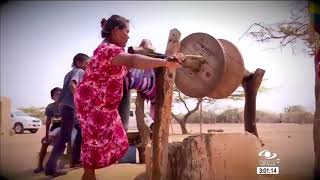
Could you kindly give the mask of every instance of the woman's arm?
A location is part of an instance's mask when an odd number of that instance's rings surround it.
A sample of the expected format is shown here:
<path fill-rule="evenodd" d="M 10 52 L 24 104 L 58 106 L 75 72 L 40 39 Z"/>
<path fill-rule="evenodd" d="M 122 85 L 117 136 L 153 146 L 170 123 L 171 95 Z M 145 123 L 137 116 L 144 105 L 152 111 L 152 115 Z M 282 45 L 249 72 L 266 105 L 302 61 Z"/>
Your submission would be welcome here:
<path fill-rule="evenodd" d="M 157 58 L 153 58 L 146 56 L 138 54 L 131 54 L 123 52 L 119 54 L 112 59 L 111 58 L 111 63 L 114 65 L 120 65 L 130 67 L 128 68 L 147 69 L 161 67 L 167 67 L 176 68 L 180 66 L 178 63 L 174 62 L 170 62 L 163 59 Z"/>

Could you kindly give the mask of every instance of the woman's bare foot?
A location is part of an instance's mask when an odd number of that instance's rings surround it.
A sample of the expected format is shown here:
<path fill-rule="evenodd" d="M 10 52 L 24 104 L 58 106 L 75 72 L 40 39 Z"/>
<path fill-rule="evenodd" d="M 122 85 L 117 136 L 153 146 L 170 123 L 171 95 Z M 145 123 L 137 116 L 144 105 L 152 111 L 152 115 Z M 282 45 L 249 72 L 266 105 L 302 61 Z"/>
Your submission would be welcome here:
<path fill-rule="evenodd" d="M 84 168 L 84 172 L 82 176 L 82 180 L 96 180 L 95 171 L 94 169 Z"/>

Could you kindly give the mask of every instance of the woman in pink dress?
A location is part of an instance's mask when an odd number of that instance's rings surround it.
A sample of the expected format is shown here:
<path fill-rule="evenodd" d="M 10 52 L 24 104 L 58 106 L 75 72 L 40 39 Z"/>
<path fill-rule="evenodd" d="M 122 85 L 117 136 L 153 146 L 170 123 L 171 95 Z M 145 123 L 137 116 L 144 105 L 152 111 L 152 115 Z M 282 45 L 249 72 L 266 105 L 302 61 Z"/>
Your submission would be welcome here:
<path fill-rule="evenodd" d="M 146 69 L 160 67 L 164 67 L 175 68 L 180 67 L 178 63 L 156 58 L 152 58 L 145 56 L 125 53 L 124 48 L 129 38 L 129 20 L 117 15 L 113 15 L 107 20 L 102 18 L 101 25 L 102 29 L 101 34 L 104 39 L 100 45 L 95 50 L 82 81 L 77 88 L 75 96 L 75 103 L 82 130 L 83 141 L 81 151 L 81 158 L 84 170 L 82 180 L 95 180 L 95 169 L 106 167 L 118 161 L 126 152 L 128 148 L 128 142 L 126 134 L 121 122 L 120 116 L 118 112 L 118 108 L 123 92 L 123 80 L 127 72 L 127 68 L 137 68 Z M 182 61 L 184 57 L 182 53 L 178 53 L 173 55 L 178 61 Z"/>

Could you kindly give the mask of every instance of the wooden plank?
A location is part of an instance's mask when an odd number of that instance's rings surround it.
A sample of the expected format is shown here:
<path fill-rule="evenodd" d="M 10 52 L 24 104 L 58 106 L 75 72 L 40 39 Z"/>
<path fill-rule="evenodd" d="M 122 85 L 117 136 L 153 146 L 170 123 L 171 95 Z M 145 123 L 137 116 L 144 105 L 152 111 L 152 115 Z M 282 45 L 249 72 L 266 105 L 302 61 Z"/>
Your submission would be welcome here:
<path fill-rule="evenodd" d="M 151 177 L 152 171 L 152 163 L 153 165 L 152 160 L 152 148 L 151 144 L 147 144 L 145 147 L 145 151 L 144 152 L 145 156 L 146 172 L 146 178 L 144 179 L 150 180 L 152 179 L 152 175 Z"/>
<path fill-rule="evenodd" d="M 139 131 L 141 139 L 141 143 L 139 143 L 137 148 L 139 149 L 139 163 L 145 163 L 145 159 L 144 150 L 146 145 L 150 143 L 150 128 L 145 124 L 144 117 L 144 99 L 140 93 L 137 93 L 136 102 L 136 109 L 135 113 L 136 115 L 136 119 L 137 127 Z"/>
<path fill-rule="evenodd" d="M 156 68 L 156 80 L 157 86 L 156 93 L 157 91 L 156 103 L 155 118 L 155 122 L 153 130 L 152 143 L 153 148 L 152 149 L 153 154 L 152 157 L 152 165 L 151 180 L 166 180 L 167 174 L 168 150 L 168 146 L 169 126 L 171 119 L 171 110 L 172 102 L 173 86 L 175 75 L 175 70 L 171 69 L 163 68 Z M 180 44 L 180 39 L 181 33 L 176 29 L 172 29 L 170 32 L 167 44 L 165 55 L 170 55 L 176 52 L 178 52 Z"/>
<path fill-rule="evenodd" d="M 145 100 L 140 93 L 137 93 L 136 102 L 136 109 L 135 113 L 136 115 L 136 119 L 137 127 L 139 131 L 141 139 L 141 144 L 144 146 L 149 143 L 150 143 L 150 129 L 146 124 L 144 120 L 144 102 Z"/>

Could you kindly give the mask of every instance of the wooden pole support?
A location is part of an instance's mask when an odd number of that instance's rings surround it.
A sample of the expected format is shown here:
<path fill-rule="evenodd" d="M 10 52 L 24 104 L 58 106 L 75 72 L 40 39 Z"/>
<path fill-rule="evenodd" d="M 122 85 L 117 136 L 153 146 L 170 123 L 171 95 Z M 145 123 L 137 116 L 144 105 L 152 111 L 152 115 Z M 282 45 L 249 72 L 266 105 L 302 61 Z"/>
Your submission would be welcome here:
<path fill-rule="evenodd" d="M 4 144 L 6 143 L 4 143 L 10 134 L 11 126 L 10 128 L 11 114 L 11 100 L 10 98 L 1 96 L 0 99 L 0 174 L 4 173 L 6 168 L 5 166 L 4 168 L 4 163 L 3 159 L 5 155 L 4 148 L 5 150 Z"/>
<path fill-rule="evenodd" d="M 255 72 L 250 74 L 246 73 L 242 82 L 242 85 L 244 89 L 245 95 L 244 117 L 244 121 L 245 131 L 252 133 L 258 137 L 258 134 L 256 126 L 256 99 L 257 93 L 262 81 L 265 71 L 265 70 L 257 68 Z"/>
<path fill-rule="evenodd" d="M 243 76 L 244 79 L 249 77 L 252 73 L 250 71 L 246 70 L 244 72 L 244 78 Z"/>
<path fill-rule="evenodd" d="M 145 163 L 145 155 L 144 150 L 145 152 L 145 146 L 150 143 L 150 128 L 145 124 L 144 119 L 144 99 L 140 93 L 137 93 L 136 102 L 136 112 L 135 110 L 136 115 L 136 119 L 137 127 L 138 128 L 141 140 L 141 142 L 142 143 L 138 144 L 139 158 L 139 163 Z"/>
<path fill-rule="evenodd" d="M 151 180 L 166 180 L 167 174 L 168 150 L 168 146 L 169 126 L 171 119 L 171 111 L 173 91 L 173 86 L 175 75 L 175 70 L 171 69 L 163 68 L 156 68 L 156 76 L 157 90 L 156 88 L 157 95 L 156 100 L 155 119 L 152 138 L 153 147 L 152 148 L 153 155 L 152 156 L 152 169 Z M 178 52 L 180 44 L 180 39 L 181 33 L 176 29 L 172 29 L 170 32 L 167 44 L 165 55 L 170 55 L 174 53 Z"/>

